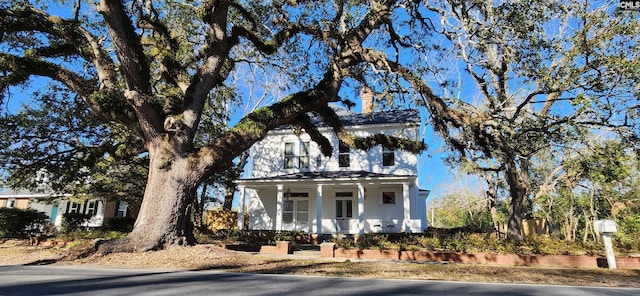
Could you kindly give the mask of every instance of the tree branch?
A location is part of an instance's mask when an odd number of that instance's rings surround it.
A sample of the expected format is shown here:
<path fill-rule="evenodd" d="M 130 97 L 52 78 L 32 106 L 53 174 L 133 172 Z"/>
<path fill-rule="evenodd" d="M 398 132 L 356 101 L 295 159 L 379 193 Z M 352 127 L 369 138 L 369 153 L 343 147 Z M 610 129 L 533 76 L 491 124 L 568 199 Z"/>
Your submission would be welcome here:
<path fill-rule="evenodd" d="M 97 7 L 99 13 L 103 15 L 107 25 L 121 65 L 120 67 L 127 89 L 146 94 L 151 94 L 150 79 L 150 71 L 148 62 L 146 58 L 140 41 L 140 37 L 136 33 L 131 20 L 128 16 L 121 1 L 117 0 L 101 0 Z"/>
<path fill-rule="evenodd" d="M 35 54 L 45 57 L 53 57 L 58 55 L 65 56 L 73 56 L 78 55 L 82 57 L 87 61 L 93 63 L 98 71 L 98 75 L 103 86 L 111 90 L 116 89 L 117 81 L 114 64 L 110 57 L 102 48 L 98 39 L 89 32 L 81 27 L 79 22 L 72 20 L 66 20 L 56 16 L 53 16 L 29 6 L 21 10 L 16 10 L 0 9 L 0 17 L 2 21 L 0 25 L 4 33 L 29 32 L 35 31 L 49 34 L 53 40 L 61 39 L 65 41 L 62 45 L 58 44 L 51 45 L 34 50 L 33 54 Z M 73 50 L 69 47 L 69 43 L 73 45 Z"/>

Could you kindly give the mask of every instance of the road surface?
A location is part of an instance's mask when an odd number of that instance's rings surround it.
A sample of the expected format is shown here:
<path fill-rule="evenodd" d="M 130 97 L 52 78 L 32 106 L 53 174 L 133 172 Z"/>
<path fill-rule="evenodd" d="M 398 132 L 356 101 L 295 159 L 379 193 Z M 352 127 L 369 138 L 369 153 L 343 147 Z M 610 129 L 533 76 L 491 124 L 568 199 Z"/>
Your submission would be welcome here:
<path fill-rule="evenodd" d="M 114 295 L 180 295 L 189 296 L 212 295 L 347 295 L 469 295 L 577 295 L 581 296 L 600 295 L 640 295 L 640 289 L 580 287 L 568 286 L 493 284 L 415 280 L 391 280 L 351 278 L 248 274 L 242 273 L 229 273 L 217 271 L 152 270 L 142 269 L 115 269 L 76 267 L 38 266 L 0 266 L 0 295 L 89 295 L 93 296 Z"/>

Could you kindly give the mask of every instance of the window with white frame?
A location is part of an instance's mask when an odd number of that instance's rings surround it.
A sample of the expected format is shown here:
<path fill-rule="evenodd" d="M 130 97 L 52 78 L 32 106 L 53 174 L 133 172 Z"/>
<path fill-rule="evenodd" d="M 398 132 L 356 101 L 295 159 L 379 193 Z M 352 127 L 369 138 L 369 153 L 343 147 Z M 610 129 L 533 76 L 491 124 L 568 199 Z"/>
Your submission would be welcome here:
<path fill-rule="evenodd" d="M 309 142 L 300 142 L 299 157 L 299 168 L 304 169 L 308 169 L 309 167 Z"/>
<path fill-rule="evenodd" d="M 89 200 L 86 205 L 85 214 L 89 214 L 93 216 L 95 216 L 97 213 L 97 201 L 93 200 Z"/>
<path fill-rule="evenodd" d="M 336 192 L 335 196 L 336 200 L 336 218 L 340 219 L 341 218 L 353 218 L 353 192 L 346 192 Z"/>
<path fill-rule="evenodd" d="M 340 140 L 338 147 L 339 145 L 338 152 L 338 157 L 339 167 L 349 167 L 350 165 L 350 147 L 341 141 Z"/>
<path fill-rule="evenodd" d="M 8 206 L 8 208 L 12 208 L 16 207 L 16 203 L 17 203 L 15 199 L 10 199 L 8 202 L 7 208 Z"/>
<path fill-rule="evenodd" d="M 394 166 L 395 164 L 395 151 L 394 149 L 390 149 L 386 147 L 383 147 L 382 156 L 383 167 L 384 166 Z"/>
<path fill-rule="evenodd" d="M 70 201 L 68 213 L 78 213 L 80 208 L 80 204 L 72 201 Z"/>
<path fill-rule="evenodd" d="M 295 142 L 285 142 L 284 153 L 284 168 L 287 169 L 297 168 L 304 169 L 308 169 L 310 164 L 309 142 L 307 141 L 297 143 Z M 296 145 L 297 147 L 297 154 L 296 151 Z"/>
<path fill-rule="evenodd" d="M 128 206 L 126 202 L 119 202 L 118 205 L 117 214 L 116 212 L 116 217 L 127 217 Z"/>
<path fill-rule="evenodd" d="M 284 168 L 286 169 L 295 168 L 295 160 L 294 147 L 294 143 L 292 142 L 287 142 L 285 143 L 284 154 Z"/>
<path fill-rule="evenodd" d="M 394 191 L 383 191 L 382 194 L 382 203 L 386 205 L 391 205 L 396 204 L 396 195 Z"/>
<path fill-rule="evenodd" d="M 309 219 L 309 206 L 308 193 L 304 192 L 295 192 L 288 194 L 287 199 L 283 201 L 282 211 L 283 213 L 282 219 L 283 223 L 294 224 L 298 226 L 307 224 Z"/>

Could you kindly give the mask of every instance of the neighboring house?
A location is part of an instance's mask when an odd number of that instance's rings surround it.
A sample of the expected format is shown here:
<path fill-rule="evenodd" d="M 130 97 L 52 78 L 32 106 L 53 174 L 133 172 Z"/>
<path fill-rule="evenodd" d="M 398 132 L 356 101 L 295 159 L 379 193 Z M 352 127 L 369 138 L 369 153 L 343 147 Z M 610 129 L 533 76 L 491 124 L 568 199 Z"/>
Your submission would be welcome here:
<path fill-rule="evenodd" d="M 66 195 L 47 193 L 35 193 L 24 190 L 7 190 L 0 192 L 0 207 L 13 207 L 23 209 L 33 209 L 46 214 L 57 229 L 61 229 L 63 215 L 67 213 L 77 213 L 90 214 L 91 218 L 82 226 L 89 227 L 98 227 L 102 226 L 105 220 L 112 217 L 131 217 L 136 214 L 130 210 L 126 203 L 114 201 L 106 201 L 100 198 L 97 199 L 77 200 L 70 199 L 70 195 Z"/>
<path fill-rule="evenodd" d="M 417 155 L 403 150 L 389 150 L 379 146 L 366 151 L 354 150 L 341 143 L 329 127 L 317 118 L 313 118 L 321 133 L 330 140 L 335 150 L 331 157 L 323 157 L 317 144 L 311 140 L 309 135 L 298 129 L 288 126 L 281 127 L 269 132 L 265 139 L 255 144 L 250 151 L 253 162 L 249 178 L 238 180 L 240 203 L 239 221 L 243 220 L 245 207 L 249 216 L 249 230 L 294 230 L 322 234 L 356 234 L 368 232 L 422 232 L 427 228 L 426 207 L 427 190 L 420 190 L 417 185 Z M 337 111 L 345 128 L 354 134 L 363 137 L 376 133 L 419 140 L 420 114 L 415 110 L 401 110 L 361 114 L 352 113 L 342 109 Z"/>

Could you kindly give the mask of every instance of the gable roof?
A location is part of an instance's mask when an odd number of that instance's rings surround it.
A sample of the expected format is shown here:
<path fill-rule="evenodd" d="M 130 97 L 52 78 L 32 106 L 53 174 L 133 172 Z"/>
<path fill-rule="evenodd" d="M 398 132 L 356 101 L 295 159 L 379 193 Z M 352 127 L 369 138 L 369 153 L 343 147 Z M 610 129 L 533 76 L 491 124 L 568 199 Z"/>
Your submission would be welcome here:
<path fill-rule="evenodd" d="M 418 110 L 405 109 L 403 110 L 394 110 L 373 112 L 369 114 L 355 113 L 342 108 L 339 108 L 332 106 L 344 126 L 359 126 L 366 125 L 389 124 L 413 124 L 418 125 L 422 122 Z M 318 114 L 308 113 L 311 119 L 311 123 L 317 127 L 330 127 Z M 284 125 L 277 128 L 275 130 L 291 129 L 292 125 Z"/>

